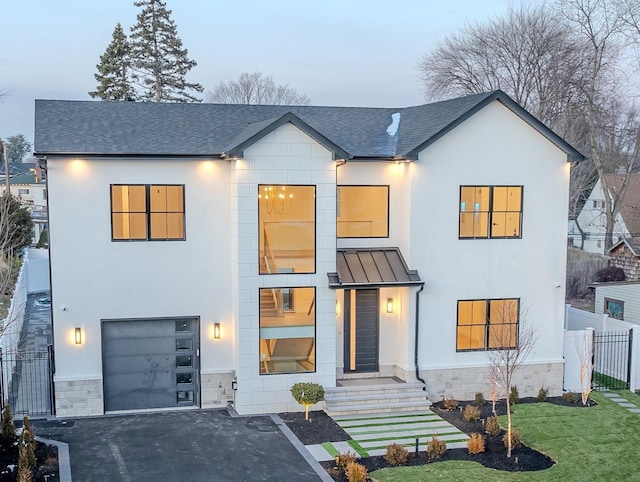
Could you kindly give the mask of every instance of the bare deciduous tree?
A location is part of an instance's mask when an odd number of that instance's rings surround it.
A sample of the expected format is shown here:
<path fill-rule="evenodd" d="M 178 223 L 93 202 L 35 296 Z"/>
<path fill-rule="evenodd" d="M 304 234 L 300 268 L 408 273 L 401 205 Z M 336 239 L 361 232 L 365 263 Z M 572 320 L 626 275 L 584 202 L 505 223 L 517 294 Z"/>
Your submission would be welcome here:
<path fill-rule="evenodd" d="M 580 225 L 580 221 L 578 215 L 588 199 L 591 189 L 597 181 L 598 176 L 593 164 L 588 162 L 582 162 L 571 167 L 571 177 L 569 195 L 569 212 L 568 210 L 569 219 L 573 219 L 580 236 L 580 249 L 584 249 L 585 233 L 584 228 Z"/>
<path fill-rule="evenodd" d="M 575 338 L 575 346 L 580 365 L 580 376 L 581 400 L 583 405 L 587 405 L 587 404 L 591 391 L 593 368 L 594 345 L 593 334 L 593 329 L 585 330 L 584 335 Z"/>
<path fill-rule="evenodd" d="M 298 93 L 295 89 L 290 87 L 286 84 L 276 84 L 271 76 L 266 76 L 259 72 L 250 73 L 242 73 L 237 81 L 231 81 L 219 83 L 214 90 L 206 93 L 206 101 L 214 103 L 265 105 L 310 105 L 310 100 L 307 96 Z"/>
<path fill-rule="evenodd" d="M 419 63 L 422 87 L 426 97 L 433 100 L 452 96 L 465 95 L 501 89 L 538 118 L 575 144 L 575 138 L 585 133 L 580 124 L 581 117 L 578 113 L 582 102 L 581 85 L 584 81 L 584 48 L 576 37 L 571 35 L 552 12 L 543 6 L 523 6 L 518 8 L 510 8 L 505 15 L 494 18 L 485 23 L 478 22 L 469 24 L 458 33 L 447 37 L 431 52 L 425 54 Z"/>
<path fill-rule="evenodd" d="M 640 154 L 640 120 L 634 98 L 628 94 L 629 88 L 621 75 L 622 63 L 630 52 L 625 50 L 630 38 L 640 38 L 636 25 L 640 3 L 636 0 L 557 0 L 555 10 L 574 36 L 581 39 L 588 50 L 586 55 L 588 74 L 588 82 L 584 84 L 584 111 L 587 121 L 588 154 L 593 162 L 604 192 L 610 194 L 604 196 L 605 238 L 605 251 L 612 246 L 615 221 L 627 189 L 631 173 Z M 621 178 L 621 184 L 614 190 L 608 181 L 607 174 L 616 172 Z"/>
<path fill-rule="evenodd" d="M 494 315 L 496 320 L 502 320 L 502 324 L 494 322 L 492 331 L 489 336 L 491 337 L 490 346 L 497 347 L 487 352 L 491 376 L 495 377 L 498 387 L 502 389 L 506 400 L 507 424 L 507 457 L 511 457 L 512 445 L 512 420 L 509 396 L 515 375 L 526 362 L 536 344 L 536 335 L 535 330 L 527 321 L 527 310 L 505 303 L 503 311 Z M 517 314 L 518 323 L 517 328 L 511 323 L 515 316 L 513 309 L 520 310 Z"/>

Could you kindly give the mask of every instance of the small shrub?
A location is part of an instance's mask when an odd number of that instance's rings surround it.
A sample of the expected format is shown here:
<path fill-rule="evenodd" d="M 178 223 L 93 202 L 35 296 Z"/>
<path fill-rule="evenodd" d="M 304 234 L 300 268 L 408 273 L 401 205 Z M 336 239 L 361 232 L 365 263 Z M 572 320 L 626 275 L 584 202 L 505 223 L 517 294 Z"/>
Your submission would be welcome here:
<path fill-rule="evenodd" d="M 452 398 L 444 398 L 443 403 L 444 409 L 448 411 L 452 411 L 458 408 L 459 404 L 459 403 L 455 398 L 451 397 Z"/>
<path fill-rule="evenodd" d="M 13 418 L 11 413 L 9 404 L 6 402 L 2 414 L 2 419 L 0 431 L 0 436 L 3 440 L 9 444 L 14 441 L 16 437 L 16 433 L 15 426 L 13 422 Z"/>
<path fill-rule="evenodd" d="M 495 437 L 499 435 L 502 430 L 499 423 L 498 417 L 494 415 L 486 419 L 485 426 L 485 431 L 490 435 Z"/>
<path fill-rule="evenodd" d="M 522 443 L 521 437 L 519 431 L 515 430 L 512 429 L 511 434 L 511 444 L 512 450 L 515 450 L 521 447 Z M 508 433 L 505 433 L 503 437 L 503 441 L 506 448 L 508 445 Z"/>
<path fill-rule="evenodd" d="M 336 465 L 340 471 L 345 472 L 347 467 L 349 463 L 356 461 L 356 457 L 355 453 L 349 452 L 344 453 L 340 453 L 336 458 Z"/>
<path fill-rule="evenodd" d="M 366 468 L 362 465 L 356 462 L 351 462 L 347 465 L 345 473 L 349 482 L 366 482 L 367 478 L 367 472 Z"/>
<path fill-rule="evenodd" d="M 18 479 L 21 481 L 31 481 L 36 462 L 35 451 L 35 438 L 34 433 L 30 425 L 28 418 L 25 416 L 23 420 L 24 424 L 19 440 Z"/>
<path fill-rule="evenodd" d="M 438 439 L 438 438 L 435 434 L 427 444 L 426 454 L 429 460 L 436 460 L 443 456 L 447 450 L 446 445 L 444 441 Z"/>
<path fill-rule="evenodd" d="M 541 387 L 536 398 L 538 403 L 539 402 L 544 402 L 548 399 L 549 392 L 548 388 L 542 387 Z"/>
<path fill-rule="evenodd" d="M 324 400 L 325 393 L 322 385 L 315 383 L 306 383 L 300 382 L 292 385 L 291 391 L 293 398 L 301 405 L 305 407 L 305 419 L 308 420 L 309 407 Z"/>
<path fill-rule="evenodd" d="M 485 452 L 485 444 L 484 437 L 479 433 L 472 433 L 470 438 L 467 443 L 468 449 L 469 454 L 477 454 Z"/>
<path fill-rule="evenodd" d="M 405 464 L 408 458 L 408 452 L 406 448 L 401 445 L 393 443 L 387 446 L 386 451 L 384 458 L 389 464 L 394 466 L 399 465 Z"/>
<path fill-rule="evenodd" d="M 620 281 L 625 281 L 626 277 L 625 273 L 623 269 L 618 267 L 610 266 L 611 267 L 604 268 L 598 271 L 596 274 L 597 281 L 601 282 Z"/>
<path fill-rule="evenodd" d="M 468 404 L 465 408 L 463 414 L 463 420 L 467 422 L 475 422 L 479 420 L 480 418 L 480 410 L 478 407 Z"/>
<path fill-rule="evenodd" d="M 483 407 L 486 403 L 486 401 L 482 392 L 477 392 L 475 395 L 475 406 L 479 408 Z"/>
<path fill-rule="evenodd" d="M 513 405 L 517 404 L 519 401 L 519 393 L 518 388 L 515 384 L 510 387 L 509 400 L 510 404 Z"/>
<path fill-rule="evenodd" d="M 571 403 L 575 403 L 579 400 L 579 395 L 574 392 L 571 391 L 563 393 L 562 397 L 566 402 Z"/>

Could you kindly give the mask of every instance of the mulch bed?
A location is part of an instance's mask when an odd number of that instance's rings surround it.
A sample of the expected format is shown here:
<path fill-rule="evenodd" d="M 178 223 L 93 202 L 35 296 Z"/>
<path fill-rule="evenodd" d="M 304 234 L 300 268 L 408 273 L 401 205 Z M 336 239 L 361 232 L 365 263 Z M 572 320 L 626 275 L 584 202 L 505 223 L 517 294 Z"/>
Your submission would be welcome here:
<path fill-rule="evenodd" d="M 405 466 L 415 466 L 453 460 L 464 460 L 477 462 L 486 467 L 509 472 L 537 471 L 549 468 L 555 464 L 554 459 L 525 445 L 513 451 L 511 458 L 507 458 L 503 438 L 505 430 L 495 438 L 485 433 L 485 453 L 470 455 L 466 448 L 448 449 L 442 457 L 434 462 L 428 460 L 424 451 L 416 453 L 410 450 L 409 457 Z M 350 439 L 349 435 L 329 417 L 323 412 L 310 412 L 310 422 L 304 420 L 304 414 L 292 413 L 281 413 L 281 418 L 299 439 L 305 444 L 316 444 L 328 441 L 345 441 Z M 432 411 L 465 433 L 483 432 L 482 422 L 464 422 L 460 409 L 450 411 L 444 410 L 442 401 L 433 404 Z M 390 466 L 381 455 L 358 459 L 358 462 L 366 467 L 368 473 Z M 336 466 L 334 460 L 320 463 L 327 472 L 335 481 L 346 482 L 347 478 Z M 579 400 L 575 403 L 569 402 L 561 397 L 550 397 L 545 401 L 559 405 L 577 407 L 585 407 Z M 481 420 L 492 415 L 491 402 L 481 408 Z M 501 415 L 506 414 L 506 402 L 502 400 L 496 404 L 496 414 Z M 537 402 L 535 397 L 519 399 L 520 404 Z M 473 402 L 461 402 L 459 406 L 463 407 Z M 593 400 L 589 400 L 588 406 L 597 405 Z M 424 448 L 423 442 L 420 448 Z"/>
<path fill-rule="evenodd" d="M 59 480 L 58 457 L 57 447 L 36 441 L 36 447 L 35 451 L 36 459 L 36 470 L 34 471 L 33 480 L 35 482 L 45 481 L 52 482 Z M 15 443 L 10 443 L 0 442 L 0 482 L 14 482 L 17 480 L 18 464 L 18 447 L 16 438 Z"/>

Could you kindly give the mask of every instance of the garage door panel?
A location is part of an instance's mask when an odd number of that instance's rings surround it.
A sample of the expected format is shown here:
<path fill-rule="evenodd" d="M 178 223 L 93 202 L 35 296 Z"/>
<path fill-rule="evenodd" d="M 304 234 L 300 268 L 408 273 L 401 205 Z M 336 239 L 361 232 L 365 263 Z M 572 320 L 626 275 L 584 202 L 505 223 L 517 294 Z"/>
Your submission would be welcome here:
<path fill-rule="evenodd" d="M 103 355 L 103 379 L 106 411 L 172 407 L 186 405 L 197 405 L 199 401 L 199 368 L 196 353 L 198 346 L 198 319 L 178 319 L 130 320 L 105 320 L 102 325 Z"/>

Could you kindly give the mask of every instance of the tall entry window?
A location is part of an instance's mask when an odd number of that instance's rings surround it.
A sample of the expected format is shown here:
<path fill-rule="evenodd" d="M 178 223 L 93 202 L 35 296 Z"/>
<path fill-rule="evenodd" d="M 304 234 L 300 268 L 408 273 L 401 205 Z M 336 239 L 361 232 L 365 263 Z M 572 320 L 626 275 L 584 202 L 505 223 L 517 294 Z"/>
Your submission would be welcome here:
<path fill-rule="evenodd" d="M 111 185 L 112 240 L 185 240 L 184 218 L 185 214 L 184 205 L 184 185 Z"/>
<path fill-rule="evenodd" d="M 273 274 L 286 272 L 299 273 L 315 273 L 315 186 L 271 185 L 260 185 L 258 194 L 259 214 L 259 274 Z"/>
<path fill-rule="evenodd" d="M 260 374 L 315 372 L 315 287 L 298 287 L 296 288 L 264 288 L 259 290 L 260 310 Z"/>
<path fill-rule="evenodd" d="M 459 238 L 521 238 L 522 207 L 522 186 L 461 186 L 460 193 Z"/>
<path fill-rule="evenodd" d="M 507 348 L 515 348 L 517 344 L 517 330 L 519 319 L 519 299 L 483 299 L 479 300 L 462 300 L 458 302 L 457 339 L 456 347 L 458 351 L 475 350 L 487 350 Z"/>
<path fill-rule="evenodd" d="M 337 186 L 337 237 L 344 238 L 388 237 L 389 221 L 389 186 Z"/>

